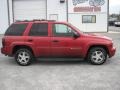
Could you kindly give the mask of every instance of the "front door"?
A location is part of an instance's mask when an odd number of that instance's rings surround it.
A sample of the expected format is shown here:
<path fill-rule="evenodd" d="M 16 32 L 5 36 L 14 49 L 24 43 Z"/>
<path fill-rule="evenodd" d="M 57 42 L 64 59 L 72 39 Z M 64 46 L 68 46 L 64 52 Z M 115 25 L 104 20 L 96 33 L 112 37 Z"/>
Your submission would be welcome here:
<path fill-rule="evenodd" d="M 53 53 L 51 53 L 53 57 L 80 57 L 81 53 L 81 47 L 80 40 L 79 38 L 75 38 L 73 37 L 74 31 L 73 32 L 72 28 L 65 24 L 60 24 L 60 23 L 58 24 L 53 24 L 52 27 L 52 37 L 51 41 L 52 39 L 51 48 L 51 52 Z"/>

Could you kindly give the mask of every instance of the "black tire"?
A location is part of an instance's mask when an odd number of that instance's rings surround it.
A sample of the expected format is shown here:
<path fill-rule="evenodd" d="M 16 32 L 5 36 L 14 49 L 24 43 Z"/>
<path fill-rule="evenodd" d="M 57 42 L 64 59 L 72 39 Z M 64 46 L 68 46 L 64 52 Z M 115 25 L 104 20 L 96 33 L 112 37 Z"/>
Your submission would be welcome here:
<path fill-rule="evenodd" d="M 16 51 L 15 55 L 15 59 L 17 63 L 18 64 L 22 66 L 27 66 L 31 64 L 33 60 L 33 56 L 32 52 L 28 49 L 24 48 L 19 49 L 18 51 Z M 20 55 L 21 55 L 21 56 L 20 57 Z M 24 56 L 25 56 L 25 57 L 24 58 Z"/>
<path fill-rule="evenodd" d="M 95 48 L 91 48 L 88 53 L 87 60 L 92 64 L 97 65 L 101 65 L 105 63 L 107 58 L 107 52 L 104 48 L 100 47 L 93 47 Z"/>

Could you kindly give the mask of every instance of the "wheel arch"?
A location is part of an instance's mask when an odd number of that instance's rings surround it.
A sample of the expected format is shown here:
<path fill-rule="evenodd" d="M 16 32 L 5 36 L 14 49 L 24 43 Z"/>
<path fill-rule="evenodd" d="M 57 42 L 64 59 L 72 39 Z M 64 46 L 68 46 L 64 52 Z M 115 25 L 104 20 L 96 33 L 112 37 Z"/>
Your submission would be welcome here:
<path fill-rule="evenodd" d="M 88 51 L 89 53 L 90 49 L 97 47 L 100 47 L 106 50 L 106 51 L 109 56 L 109 50 L 106 45 L 91 45 L 88 49 L 85 56 L 86 58 L 88 55 Z"/>
<path fill-rule="evenodd" d="M 35 54 L 32 48 L 32 47 L 25 45 L 15 45 L 12 50 L 12 55 L 14 55 L 16 51 L 20 49 L 21 48 L 26 48 L 32 52 L 33 56 L 35 56 Z"/>

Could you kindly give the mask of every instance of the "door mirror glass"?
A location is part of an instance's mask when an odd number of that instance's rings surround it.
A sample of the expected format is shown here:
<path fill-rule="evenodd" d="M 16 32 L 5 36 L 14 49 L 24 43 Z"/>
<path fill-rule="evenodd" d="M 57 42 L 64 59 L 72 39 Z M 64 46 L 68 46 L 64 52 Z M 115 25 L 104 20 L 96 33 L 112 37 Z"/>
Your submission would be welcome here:
<path fill-rule="evenodd" d="M 79 33 L 75 32 L 73 34 L 74 39 L 75 38 L 76 38 L 80 37 Z"/>

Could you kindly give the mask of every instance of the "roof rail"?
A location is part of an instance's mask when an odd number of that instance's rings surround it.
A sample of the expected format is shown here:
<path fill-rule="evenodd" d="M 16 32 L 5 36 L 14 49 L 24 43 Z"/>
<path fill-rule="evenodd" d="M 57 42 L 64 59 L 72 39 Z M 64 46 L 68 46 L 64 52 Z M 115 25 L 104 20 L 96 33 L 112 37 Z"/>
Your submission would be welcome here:
<path fill-rule="evenodd" d="M 31 20 L 17 20 L 14 22 L 29 22 Z"/>
<path fill-rule="evenodd" d="M 34 19 L 32 20 L 17 20 L 14 22 L 24 22 L 37 21 L 46 21 L 51 22 L 55 22 L 57 20 L 52 20 L 40 19 Z"/>
<path fill-rule="evenodd" d="M 55 22 L 57 20 L 52 20 L 40 19 L 35 19 L 32 21 L 46 21 L 51 22 Z"/>

